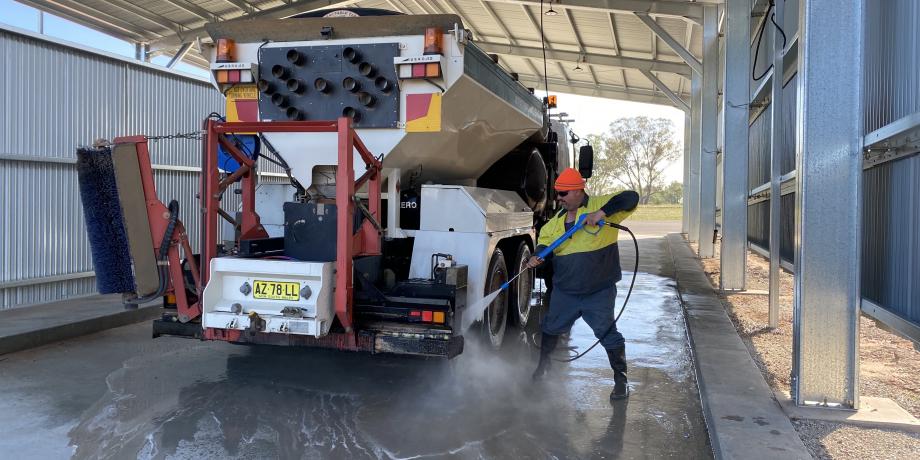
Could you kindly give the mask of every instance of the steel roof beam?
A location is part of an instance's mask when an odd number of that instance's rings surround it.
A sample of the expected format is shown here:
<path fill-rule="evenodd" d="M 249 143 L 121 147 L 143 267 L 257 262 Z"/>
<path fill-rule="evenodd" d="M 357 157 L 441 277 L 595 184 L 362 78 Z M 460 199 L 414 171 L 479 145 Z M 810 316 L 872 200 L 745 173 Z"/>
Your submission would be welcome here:
<path fill-rule="evenodd" d="M 281 18 L 318 9 L 335 6 L 341 7 L 356 3 L 360 0 L 346 0 L 342 1 L 330 0 L 290 0 L 286 3 L 273 8 L 269 8 L 246 16 L 248 18 L 263 18 L 268 17 Z M 174 48 L 187 41 L 191 41 L 199 37 L 203 37 L 208 34 L 203 26 L 194 28 L 184 32 L 180 32 L 175 35 L 152 41 L 151 48 L 153 50 Z"/>
<path fill-rule="evenodd" d="M 192 42 L 187 42 L 182 45 L 177 51 L 175 55 L 171 58 L 166 67 L 172 69 L 176 65 L 183 60 L 191 48 L 193 44 Z"/>
<path fill-rule="evenodd" d="M 606 11 L 632 13 L 637 12 L 642 12 L 659 16 L 663 16 L 683 18 L 700 24 L 702 20 L 702 5 L 698 3 L 671 1 L 624 0 L 565 0 L 564 3 L 552 3 L 554 9 L 566 9 L 592 11 Z M 485 0 L 496 3 L 507 3 L 536 6 L 540 5 L 540 1 L 528 0 Z"/>
<path fill-rule="evenodd" d="M 409 0 L 413 3 L 421 10 L 423 14 L 433 14 L 423 5 L 422 1 L 424 0 Z M 430 9 L 430 4 L 429 7 Z"/>
<path fill-rule="evenodd" d="M 513 38 L 513 36 L 504 23 L 498 16 L 490 5 L 483 0 L 479 0 L 479 2 L 484 9 L 502 31 L 507 41 L 513 45 L 518 45 L 518 41 Z M 530 59 L 523 59 L 530 69 L 534 74 L 539 75 L 540 73 Z"/>
<path fill-rule="evenodd" d="M 615 55 L 622 55 L 619 38 L 617 30 L 615 17 L 616 13 L 612 12 L 607 13 L 608 19 L 608 23 L 615 50 Z M 628 89 L 628 85 L 626 77 L 625 70 L 620 71 L 624 86 Z"/>
<path fill-rule="evenodd" d="M 188 27 L 183 24 L 178 23 L 139 7 L 131 3 L 121 0 L 109 0 L 110 5 L 128 13 L 136 16 L 148 22 L 156 24 L 164 28 L 179 33 Z"/>
<path fill-rule="evenodd" d="M 691 50 L 693 31 L 693 23 L 686 23 L 685 44 L 685 48 L 688 50 Z M 684 83 L 683 79 L 679 81 L 678 89 L 678 93 L 681 93 L 683 91 Z"/>
<path fill-rule="evenodd" d="M 673 106 L 673 102 L 668 98 L 649 90 L 633 89 L 628 89 L 619 86 L 573 81 L 568 83 L 559 79 L 551 78 L 547 80 L 559 91 L 572 94 L 604 98 L 656 104 L 668 106 Z M 538 86 L 543 85 L 544 81 L 541 76 L 525 75 L 519 75 L 519 82 Z"/>
<path fill-rule="evenodd" d="M 224 0 L 224 1 L 233 5 L 240 9 L 244 14 L 244 15 L 248 15 L 256 12 L 260 10 L 257 6 L 251 4 L 244 0 Z"/>
<path fill-rule="evenodd" d="M 388 5 L 394 10 L 402 13 L 407 14 L 411 11 L 404 5 L 400 3 L 398 3 L 398 0 L 385 0 Z"/>
<path fill-rule="evenodd" d="M 224 19 L 219 15 L 211 12 L 199 6 L 184 0 L 164 0 L 168 3 L 178 8 L 188 12 L 208 22 L 216 22 Z"/>
<path fill-rule="evenodd" d="M 445 14 L 446 9 L 433 0 L 422 0 L 433 12 L 433 14 Z"/>
<path fill-rule="evenodd" d="M 702 63 L 666 31 L 653 19 L 647 13 L 637 13 L 634 15 L 647 26 L 653 33 L 653 43 L 655 43 L 654 36 L 656 36 L 666 43 L 677 54 L 697 73 L 702 73 Z"/>
<path fill-rule="evenodd" d="M 568 76 L 566 71 L 561 62 L 557 61 L 556 63 L 563 80 L 564 80 L 566 85 L 570 85 L 571 81 Z"/>
<path fill-rule="evenodd" d="M 647 78 L 663 93 L 673 102 L 675 106 L 687 112 L 690 110 L 689 104 L 676 94 L 655 75 L 651 72 L 646 70 L 639 70 Z"/>
<path fill-rule="evenodd" d="M 571 28 L 575 38 L 580 51 L 583 53 L 587 53 L 583 43 L 580 32 L 577 26 L 571 13 L 567 11 L 563 11 L 564 16 L 566 17 L 567 21 Z M 596 84 L 598 83 L 595 75 L 593 69 L 586 65 L 587 69 L 591 75 L 592 81 Z M 579 63 L 576 63 L 576 67 L 579 67 Z"/>
<path fill-rule="evenodd" d="M 468 21 L 465 18 L 455 4 L 450 0 L 443 0 L 445 5 L 451 13 L 456 15 L 461 18 L 464 24 L 464 27 L 470 31 L 473 35 L 473 36 L 477 38 L 481 36 L 480 32 Z"/>
<path fill-rule="evenodd" d="M 521 7 L 525 15 L 529 20 L 532 26 L 537 33 L 541 38 L 542 42 L 548 42 L 543 32 L 543 31 L 534 17 L 528 5 L 523 5 L 522 3 Z M 525 60 L 529 65 L 534 73 L 534 75 L 546 75 L 547 71 L 540 72 L 536 67 L 529 58 L 525 58 Z M 536 58 L 539 60 L 542 60 L 542 55 Z"/>
<path fill-rule="evenodd" d="M 57 2 L 53 3 L 41 0 L 16 0 L 26 5 L 67 19 L 85 26 L 89 28 L 112 36 L 134 42 L 142 42 L 150 39 L 155 32 L 137 29 L 135 25 L 122 19 L 108 14 L 91 7 L 86 6 L 79 3 Z"/>
<path fill-rule="evenodd" d="M 667 72 L 688 77 L 691 73 L 690 68 L 683 63 L 677 62 L 615 56 L 593 53 L 582 53 L 571 51 L 556 50 L 547 48 L 545 52 L 547 61 L 577 62 L 581 58 L 582 63 L 603 67 L 642 69 L 652 71 Z M 475 42 L 477 46 L 485 52 L 502 55 L 509 55 L 521 57 L 539 59 L 543 59 L 543 50 L 538 47 L 517 46 L 497 43 Z"/>

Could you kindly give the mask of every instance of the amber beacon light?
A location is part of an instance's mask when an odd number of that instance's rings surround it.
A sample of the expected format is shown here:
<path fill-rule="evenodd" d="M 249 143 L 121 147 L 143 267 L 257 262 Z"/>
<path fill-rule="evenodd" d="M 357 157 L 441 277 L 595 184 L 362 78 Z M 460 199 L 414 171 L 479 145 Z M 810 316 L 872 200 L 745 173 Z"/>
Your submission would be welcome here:
<path fill-rule="evenodd" d="M 442 41 L 443 33 L 441 27 L 430 27 L 425 29 L 424 55 L 429 55 L 442 54 Z"/>
<path fill-rule="evenodd" d="M 230 39 L 222 39 L 217 39 L 217 55 L 216 60 L 218 63 L 229 62 L 235 62 L 235 42 Z"/>

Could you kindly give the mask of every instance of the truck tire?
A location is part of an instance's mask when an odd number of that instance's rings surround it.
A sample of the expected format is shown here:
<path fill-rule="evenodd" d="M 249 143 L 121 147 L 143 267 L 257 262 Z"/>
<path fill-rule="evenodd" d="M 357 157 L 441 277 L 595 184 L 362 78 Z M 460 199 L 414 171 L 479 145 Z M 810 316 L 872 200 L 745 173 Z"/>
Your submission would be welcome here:
<path fill-rule="evenodd" d="M 534 283 L 534 274 L 533 270 L 529 270 L 520 276 L 510 287 L 510 308 L 512 315 L 513 323 L 521 329 L 526 329 L 530 319 L 531 313 L 531 299 Z M 523 270 L 526 270 L 526 264 L 532 255 L 532 251 L 527 243 L 522 241 L 518 246 L 516 253 L 511 266 L 511 277 L 515 276 Z"/>
<path fill-rule="evenodd" d="M 509 297 L 509 292 L 506 290 L 501 292 L 483 314 L 482 329 L 484 337 L 492 348 L 498 350 L 502 345 L 507 324 Z M 502 250 L 496 248 L 490 260 L 488 267 L 484 295 L 487 295 L 496 291 L 508 280 L 508 271 Z"/>

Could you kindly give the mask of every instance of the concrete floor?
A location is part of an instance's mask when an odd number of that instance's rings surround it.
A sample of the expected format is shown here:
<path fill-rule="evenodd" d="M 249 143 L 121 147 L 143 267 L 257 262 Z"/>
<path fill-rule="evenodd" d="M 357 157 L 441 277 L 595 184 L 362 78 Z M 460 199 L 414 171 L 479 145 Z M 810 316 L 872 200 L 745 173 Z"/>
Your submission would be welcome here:
<path fill-rule="evenodd" d="M 712 458 L 683 319 L 672 281 L 666 278 L 672 271 L 663 238 L 642 239 L 642 263 L 636 289 L 618 326 L 626 337 L 632 397 L 611 407 L 608 396 L 614 382 L 604 353 L 599 347 L 572 364 L 558 364 L 546 383 L 535 385 L 529 381 L 536 357 L 511 336 L 509 348 L 498 357 L 469 344 L 461 357 L 450 362 L 312 350 L 244 346 L 171 338 L 150 339 L 150 324 L 141 323 L 0 357 L 0 386 L 5 393 L 0 402 L 0 450 L 24 458 L 403 458 L 434 457 L 471 458 Z M 583 350 L 594 342 L 592 333 L 582 321 L 574 327 L 569 344 Z M 631 251 L 624 245 L 624 267 L 632 267 Z M 628 273 L 621 285 L 621 299 L 629 280 Z"/>

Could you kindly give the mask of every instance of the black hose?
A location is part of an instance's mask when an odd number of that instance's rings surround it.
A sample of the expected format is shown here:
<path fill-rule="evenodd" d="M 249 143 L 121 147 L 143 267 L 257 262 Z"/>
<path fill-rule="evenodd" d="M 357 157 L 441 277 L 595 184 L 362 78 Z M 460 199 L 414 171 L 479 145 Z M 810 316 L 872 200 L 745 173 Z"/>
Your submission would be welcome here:
<path fill-rule="evenodd" d="M 583 352 L 566 359 L 553 359 L 559 362 L 572 362 L 582 357 L 589 352 L 599 344 L 603 338 L 607 336 L 615 327 L 617 322 L 624 311 L 629 300 L 634 287 L 639 266 L 639 251 L 637 239 L 631 230 L 625 226 L 613 223 L 607 223 L 606 225 L 628 232 L 634 242 L 635 252 L 635 263 L 632 278 L 624 302 L 615 318 L 613 323 L 609 326 L 607 330 L 593 345 Z"/>
<path fill-rule="evenodd" d="M 157 260 L 158 270 L 158 288 L 153 294 L 143 297 L 136 298 L 123 301 L 125 305 L 140 305 L 157 299 L 163 296 L 168 286 L 168 252 L 171 245 L 172 235 L 178 222 L 179 204 L 176 200 L 171 200 L 168 206 L 169 214 L 169 219 L 167 227 L 161 242 Z"/>

